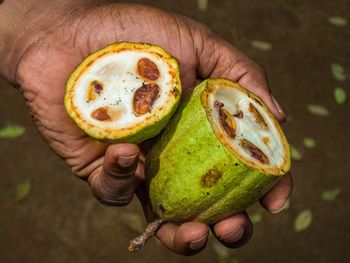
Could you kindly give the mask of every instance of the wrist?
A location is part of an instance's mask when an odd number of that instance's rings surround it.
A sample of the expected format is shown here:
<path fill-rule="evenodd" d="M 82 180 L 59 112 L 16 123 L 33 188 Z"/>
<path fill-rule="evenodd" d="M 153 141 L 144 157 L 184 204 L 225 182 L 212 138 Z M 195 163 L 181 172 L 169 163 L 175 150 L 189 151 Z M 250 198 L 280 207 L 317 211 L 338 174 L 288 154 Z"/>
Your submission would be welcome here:
<path fill-rule="evenodd" d="M 98 4 L 102 2 L 101 0 L 28 0 L 24 1 L 8 0 L 0 1 L 0 75 L 9 81 L 10 83 L 15 84 L 16 68 L 22 56 L 31 45 L 41 38 L 48 34 L 56 27 L 77 12 Z"/>

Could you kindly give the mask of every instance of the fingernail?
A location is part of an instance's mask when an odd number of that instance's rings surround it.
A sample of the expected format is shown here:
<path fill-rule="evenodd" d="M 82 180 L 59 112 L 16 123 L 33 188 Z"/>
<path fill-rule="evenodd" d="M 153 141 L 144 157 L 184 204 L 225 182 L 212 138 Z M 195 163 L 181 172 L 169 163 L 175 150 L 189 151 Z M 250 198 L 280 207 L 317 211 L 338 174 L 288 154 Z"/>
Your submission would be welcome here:
<path fill-rule="evenodd" d="M 200 249 L 205 246 L 205 245 L 207 241 L 207 236 L 208 235 L 204 236 L 197 240 L 193 241 L 192 240 L 189 244 L 190 249 L 192 250 L 196 250 Z"/>
<path fill-rule="evenodd" d="M 277 210 L 271 211 L 271 213 L 276 214 L 282 211 L 288 207 L 289 205 L 290 199 L 288 198 L 284 204 L 278 209 Z"/>
<path fill-rule="evenodd" d="M 138 156 L 138 154 L 134 154 L 134 155 L 127 156 L 119 155 L 118 158 L 117 162 L 119 166 L 123 167 L 127 167 L 132 165 L 135 161 L 137 156 Z"/>
<path fill-rule="evenodd" d="M 284 119 L 286 119 L 286 116 L 282 108 L 278 102 L 272 94 L 272 98 L 273 102 L 277 109 L 279 113 L 283 115 Z"/>
<path fill-rule="evenodd" d="M 238 241 L 242 238 L 244 233 L 244 229 L 243 226 L 240 226 L 231 232 L 221 237 L 220 238 L 224 241 L 228 243 L 233 243 Z"/>

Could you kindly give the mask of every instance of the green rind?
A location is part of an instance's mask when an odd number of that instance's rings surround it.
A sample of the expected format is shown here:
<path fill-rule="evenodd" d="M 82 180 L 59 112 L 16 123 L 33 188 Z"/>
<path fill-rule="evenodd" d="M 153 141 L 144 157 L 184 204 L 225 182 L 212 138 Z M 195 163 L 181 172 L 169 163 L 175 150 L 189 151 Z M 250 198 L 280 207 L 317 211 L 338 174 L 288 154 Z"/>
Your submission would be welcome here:
<path fill-rule="evenodd" d="M 209 224 L 216 222 L 234 213 L 244 210 L 257 200 L 279 180 L 280 176 L 264 174 L 257 171 L 243 163 L 225 147 L 221 143 L 213 131 L 204 108 L 201 102 L 201 94 L 208 84 L 204 80 L 193 92 L 180 107 L 164 131 L 160 139 L 148 154 L 145 167 L 146 176 L 149 186 L 150 197 L 154 212 L 164 219 L 170 221 L 199 221 Z"/>

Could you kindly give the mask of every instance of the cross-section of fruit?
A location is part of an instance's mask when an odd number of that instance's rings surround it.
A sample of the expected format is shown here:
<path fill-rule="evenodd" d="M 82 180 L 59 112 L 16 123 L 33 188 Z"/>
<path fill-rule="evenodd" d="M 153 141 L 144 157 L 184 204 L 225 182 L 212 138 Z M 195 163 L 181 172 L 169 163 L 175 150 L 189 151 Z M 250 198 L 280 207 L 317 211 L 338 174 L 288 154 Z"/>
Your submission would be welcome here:
<path fill-rule="evenodd" d="M 259 98 L 236 83 L 225 79 L 209 79 L 197 86 L 181 105 L 165 129 L 161 137 L 148 154 L 145 165 L 145 173 L 149 188 L 149 193 L 154 213 L 158 215 L 157 219 L 149 224 L 145 232 L 130 243 L 130 251 L 137 251 L 143 246 L 148 238 L 154 234 L 162 223 L 168 221 L 178 222 L 191 221 L 199 221 L 208 224 L 212 224 L 233 214 L 245 210 L 265 194 L 290 168 L 290 148 L 278 122 Z"/>
<path fill-rule="evenodd" d="M 68 79 L 66 86 L 65 105 L 68 113 L 83 130 L 92 137 L 103 141 L 114 142 L 127 142 L 138 143 L 155 136 L 163 129 L 176 109 L 181 96 L 181 85 L 179 75 L 179 67 L 177 61 L 163 49 L 154 45 L 139 43 L 128 43 L 124 42 L 113 44 L 88 56 L 77 68 Z"/>

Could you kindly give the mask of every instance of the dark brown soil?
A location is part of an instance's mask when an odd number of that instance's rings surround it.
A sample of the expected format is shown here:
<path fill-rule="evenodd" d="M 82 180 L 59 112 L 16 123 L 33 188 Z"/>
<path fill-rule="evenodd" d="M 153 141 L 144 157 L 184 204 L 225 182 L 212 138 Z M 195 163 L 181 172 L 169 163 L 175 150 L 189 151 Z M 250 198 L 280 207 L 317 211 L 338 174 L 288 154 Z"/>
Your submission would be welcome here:
<path fill-rule="evenodd" d="M 253 0 L 209 0 L 208 11 L 199 11 L 195 0 L 142 0 L 136 1 L 183 14 L 199 20 L 208 25 L 224 38 L 239 47 L 266 69 L 272 91 L 285 110 L 289 120 L 283 127 L 291 143 L 302 153 L 302 160 L 293 163 L 293 173 L 295 185 L 289 209 L 274 216 L 256 206 L 249 210 L 251 214 L 261 213 L 262 220 L 255 224 L 255 233 L 250 243 L 239 250 L 222 249 L 213 238 L 201 254 L 189 258 L 177 255 L 169 251 L 153 238 L 139 254 L 132 254 L 127 250 L 128 242 L 142 231 L 145 224 L 139 204 L 136 200 L 126 208 L 112 208 L 103 206 L 93 198 L 87 185 L 74 177 L 66 166 L 46 145 L 36 131 L 25 108 L 24 100 L 18 92 L 4 81 L 0 80 L 2 95 L 0 99 L 0 129 L 9 124 L 17 124 L 26 127 L 25 135 L 12 139 L 0 139 L 0 172 L 1 176 L 0 193 L 0 248 L 1 262 L 105 262 L 177 262 L 277 262 L 348 262 L 350 257 L 349 247 L 350 241 L 349 204 L 350 160 L 349 156 L 350 140 L 349 100 L 342 105 L 335 103 L 333 92 L 336 87 L 342 87 L 350 96 L 350 26 L 337 27 L 327 22 L 328 16 L 341 16 L 350 21 L 350 2 L 346 0 L 325 1 L 315 0 L 273 0 L 269 1 Z M 308 208 L 313 214 L 312 224 L 302 232 L 295 232 L 294 225 L 297 214 Z M 27 178 L 31 180 L 32 186 L 29 195 L 22 201 L 16 201 L 16 187 Z M 344 83 L 334 79 L 331 72 L 331 63 L 337 63 L 343 66 L 347 74 L 347 79 Z M 330 116 L 323 117 L 310 114 L 307 110 L 307 104 L 319 104 L 330 110 Z M 332 201 L 321 200 L 323 191 L 340 187 L 341 193 Z M 262 40 L 272 44 L 272 50 L 264 51 L 252 47 L 251 40 Z M 313 148 L 307 148 L 302 144 L 305 137 L 313 138 L 317 145 Z"/>

